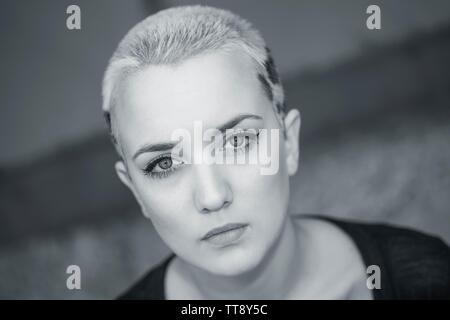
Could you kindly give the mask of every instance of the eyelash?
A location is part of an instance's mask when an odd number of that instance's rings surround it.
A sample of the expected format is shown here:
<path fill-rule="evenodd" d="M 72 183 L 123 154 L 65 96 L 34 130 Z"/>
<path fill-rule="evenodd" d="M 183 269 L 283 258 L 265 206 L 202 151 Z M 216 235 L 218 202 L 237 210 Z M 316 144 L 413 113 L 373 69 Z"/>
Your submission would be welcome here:
<path fill-rule="evenodd" d="M 161 179 L 167 177 L 173 172 L 177 170 L 179 166 L 183 166 L 181 164 L 176 166 L 172 165 L 169 169 L 163 171 L 157 172 L 153 172 L 153 169 L 162 161 L 168 159 L 173 160 L 170 155 L 171 154 L 163 154 L 152 161 L 147 165 L 143 171 L 144 175 L 148 176 L 152 178 L 156 178 Z"/>
<path fill-rule="evenodd" d="M 144 175 L 148 176 L 155 179 L 162 179 L 167 177 L 179 169 L 183 164 L 176 165 L 172 165 L 169 169 L 163 171 L 157 172 L 153 172 L 153 169 L 162 161 L 168 159 L 173 160 L 169 154 L 164 154 L 151 161 L 143 170 Z M 225 140 L 224 147 L 229 140 L 231 138 L 235 136 L 241 135 L 246 141 L 243 146 L 240 146 L 234 149 L 234 151 L 240 153 L 248 151 L 252 142 L 250 141 L 251 137 L 250 138 L 249 132 L 246 131 L 242 132 L 236 133 L 230 136 L 230 138 Z M 260 130 L 256 134 L 252 134 L 257 145 L 259 142 L 259 138 Z"/>

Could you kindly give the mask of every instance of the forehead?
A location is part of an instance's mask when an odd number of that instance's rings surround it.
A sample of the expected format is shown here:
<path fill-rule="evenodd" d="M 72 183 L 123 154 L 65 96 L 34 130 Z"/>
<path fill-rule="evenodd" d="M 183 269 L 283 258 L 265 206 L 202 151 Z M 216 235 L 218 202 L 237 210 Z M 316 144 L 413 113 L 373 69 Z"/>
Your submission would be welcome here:
<path fill-rule="evenodd" d="M 214 52 L 189 59 L 178 65 L 170 65 L 150 66 L 130 76 L 124 85 L 119 100 L 119 106 L 116 111 L 118 133 L 125 152 L 132 152 L 143 143 L 156 143 L 169 140 L 173 131 L 180 128 L 191 129 L 195 121 L 202 120 L 204 127 L 216 127 L 240 113 L 253 113 L 263 116 L 265 109 L 260 106 L 270 104 L 266 97 L 257 78 L 256 69 L 253 61 L 247 55 L 236 52 Z"/>

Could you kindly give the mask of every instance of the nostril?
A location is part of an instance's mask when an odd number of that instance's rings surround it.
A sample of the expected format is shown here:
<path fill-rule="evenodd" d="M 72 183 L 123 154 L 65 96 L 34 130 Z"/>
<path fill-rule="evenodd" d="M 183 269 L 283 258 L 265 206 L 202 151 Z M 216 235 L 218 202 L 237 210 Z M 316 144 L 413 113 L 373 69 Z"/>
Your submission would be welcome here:
<path fill-rule="evenodd" d="M 212 210 L 206 209 L 208 208 L 204 208 L 201 210 L 202 211 L 200 212 L 205 214 L 210 212 Z"/>
<path fill-rule="evenodd" d="M 210 213 L 215 211 L 219 211 L 226 208 L 230 206 L 232 202 L 230 201 L 226 201 L 224 202 L 223 202 L 222 206 L 214 208 L 211 208 L 205 207 L 201 209 L 201 213 L 205 213 L 203 214 Z"/>

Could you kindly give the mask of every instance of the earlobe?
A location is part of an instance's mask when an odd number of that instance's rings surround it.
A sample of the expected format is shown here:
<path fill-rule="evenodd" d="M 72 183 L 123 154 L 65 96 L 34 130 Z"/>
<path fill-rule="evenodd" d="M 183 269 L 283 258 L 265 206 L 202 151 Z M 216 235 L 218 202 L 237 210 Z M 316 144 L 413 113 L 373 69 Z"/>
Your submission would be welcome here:
<path fill-rule="evenodd" d="M 284 120 L 285 124 L 286 136 L 285 140 L 286 152 L 286 162 L 288 170 L 288 174 L 291 176 L 295 174 L 298 168 L 299 152 L 299 139 L 301 123 L 301 119 L 300 112 L 296 109 L 291 109 L 286 115 Z"/>

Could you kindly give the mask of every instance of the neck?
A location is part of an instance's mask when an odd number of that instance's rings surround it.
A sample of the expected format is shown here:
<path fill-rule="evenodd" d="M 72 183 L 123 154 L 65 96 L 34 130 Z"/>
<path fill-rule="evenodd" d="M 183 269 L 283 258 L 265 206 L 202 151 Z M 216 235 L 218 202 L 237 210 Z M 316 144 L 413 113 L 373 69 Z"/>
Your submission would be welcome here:
<path fill-rule="evenodd" d="M 294 275 L 298 273 L 301 266 L 297 263 L 299 260 L 299 243 L 292 218 L 289 214 L 286 219 L 279 237 L 258 266 L 251 270 L 237 276 L 223 276 L 212 274 L 201 269 L 191 266 L 189 268 L 191 274 L 202 296 L 208 299 L 284 299 L 289 293 Z"/>

